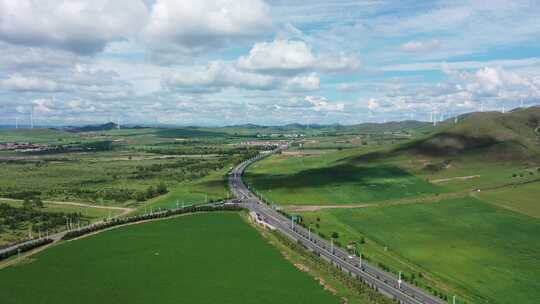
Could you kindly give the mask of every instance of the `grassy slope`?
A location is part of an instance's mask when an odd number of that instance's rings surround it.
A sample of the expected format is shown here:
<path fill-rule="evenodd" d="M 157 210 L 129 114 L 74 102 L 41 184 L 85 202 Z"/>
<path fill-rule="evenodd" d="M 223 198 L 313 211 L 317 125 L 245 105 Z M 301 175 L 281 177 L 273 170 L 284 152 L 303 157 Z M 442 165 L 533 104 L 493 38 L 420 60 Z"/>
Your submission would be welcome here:
<path fill-rule="evenodd" d="M 381 247 L 388 246 L 391 251 L 414 264 L 434 275 L 455 290 L 463 292 L 480 302 L 487 298 L 492 303 L 537 303 L 536 299 L 540 297 L 540 286 L 535 278 L 540 275 L 540 269 L 534 266 L 540 264 L 540 222 L 536 219 L 489 205 L 473 198 L 462 198 L 435 203 L 359 209 L 325 211 L 317 213 L 306 214 L 306 220 L 311 221 L 318 216 L 322 219 L 320 223 L 322 231 L 329 232 L 335 230 L 342 232 L 340 242 L 345 242 L 349 239 L 358 240 L 361 235 L 366 235 Z M 370 245 L 368 253 L 385 254 L 374 250 Z"/>
<path fill-rule="evenodd" d="M 433 134 L 425 138 L 413 142 L 391 152 L 403 154 L 409 153 L 432 156 L 447 157 L 459 155 L 481 155 L 484 160 L 516 160 L 520 161 L 529 160 L 538 161 L 540 150 L 539 135 L 534 130 L 540 126 L 540 107 L 534 107 L 505 114 L 494 112 L 470 114 L 456 125 L 447 121 Z"/>
<path fill-rule="evenodd" d="M 206 214 L 190 216 L 118 229 L 81 240 L 65 243 L 37 255 L 37 260 L 29 264 L 8 268 L 0 272 L 0 303 L 34 303 L 38 304 L 75 302 L 83 304 L 90 303 L 200 303 L 339 303 L 338 299 L 322 289 L 317 282 L 285 261 L 276 250 L 266 243 L 258 233 L 241 220 L 237 214 Z M 27 292 L 30 286 L 33 292 Z"/>
<path fill-rule="evenodd" d="M 540 218 L 540 182 L 521 185 L 513 187 L 509 187 L 486 191 L 474 194 L 483 200 L 494 204 L 498 206 L 528 215 L 532 217 Z"/>
<path fill-rule="evenodd" d="M 437 187 L 422 180 L 391 164 L 379 163 L 366 163 L 358 162 L 354 157 L 364 152 L 362 150 L 355 149 L 345 151 L 328 153 L 318 156 L 275 156 L 257 163 L 247 169 L 246 180 L 271 201 L 280 204 L 341 204 L 362 203 L 407 197 L 429 193 L 445 192 L 443 188 Z"/>

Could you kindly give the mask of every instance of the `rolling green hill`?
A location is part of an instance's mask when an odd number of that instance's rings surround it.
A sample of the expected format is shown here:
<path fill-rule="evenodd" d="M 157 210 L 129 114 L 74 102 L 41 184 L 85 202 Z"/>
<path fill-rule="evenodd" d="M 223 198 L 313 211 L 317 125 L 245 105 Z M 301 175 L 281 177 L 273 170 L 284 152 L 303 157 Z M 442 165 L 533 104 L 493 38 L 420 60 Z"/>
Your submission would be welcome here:
<path fill-rule="evenodd" d="M 500 160 L 515 160 L 538 159 L 540 154 L 540 136 L 539 132 L 540 122 L 540 107 L 533 107 L 525 109 L 520 109 L 504 114 L 497 112 L 473 113 L 464 117 L 462 121 L 455 124 L 449 121 L 445 122 L 435 133 L 425 138 L 415 141 L 393 150 L 392 153 L 400 153 L 404 152 L 432 156 L 442 156 L 476 154 L 481 154 L 485 159 Z"/>

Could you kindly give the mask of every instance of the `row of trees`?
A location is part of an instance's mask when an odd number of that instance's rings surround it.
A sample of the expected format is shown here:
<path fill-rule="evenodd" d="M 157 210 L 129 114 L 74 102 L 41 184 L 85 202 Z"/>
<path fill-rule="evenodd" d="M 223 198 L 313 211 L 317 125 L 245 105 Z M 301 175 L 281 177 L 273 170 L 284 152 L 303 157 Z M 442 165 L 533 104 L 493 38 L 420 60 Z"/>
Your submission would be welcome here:
<path fill-rule="evenodd" d="M 142 201 L 161 195 L 166 194 L 168 190 L 167 186 L 162 182 L 161 182 L 154 186 L 149 186 L 144 190 L 136 190 L 124 188 L 116 188 L 88 189 L 81 188 L 65 189 L 52 189 L 46 193 L 48 196 L 57 197 L 61 197 L 63 196 L 67 198 L 71 197 L 75 197 L 82 200 L 91 201 L 98 201 L 102 200 L 106 201 L 125 202 L 131 200 Z"/>
<path fill-rule="evenodd" d="M 53 240 L 48 238 L 43 238 L 27 243 L 26 243 L 11 250 L 10 250 L 0 253 L 0 261 L 8 258 L 17 254 L 29 251 L 36 248 L 50 243 L 54 241 Z"/>
<path fill-rule="evenodd" d="M 167 193 L 168 191 L 167 186 L 162 182 L 160 182 L 156 187 L 150 186 L 144 191 L 138 191 L 134 193 L 133 198 L 137 201 L 144 201 Z"/>
<path fill-rule="evenodd" d="M 122 218 L 115 218 L 109 221 L 91 225 L 80 229 L 70 231 L 64 235 L 63 240 L 68 240 L 90 233 L 108 228 L 125 224 L 138 222 L 152 219 L 165 218 L 181 214 L 201 212 L 224 211 L 239 211 L 243 209 L 236 205 L 225 205 L 211 206 L 205 205 L 207 206 L 193 206 L 185 208 L 175 209 L 170 209 L 163 211 L 153 213 Z"/>

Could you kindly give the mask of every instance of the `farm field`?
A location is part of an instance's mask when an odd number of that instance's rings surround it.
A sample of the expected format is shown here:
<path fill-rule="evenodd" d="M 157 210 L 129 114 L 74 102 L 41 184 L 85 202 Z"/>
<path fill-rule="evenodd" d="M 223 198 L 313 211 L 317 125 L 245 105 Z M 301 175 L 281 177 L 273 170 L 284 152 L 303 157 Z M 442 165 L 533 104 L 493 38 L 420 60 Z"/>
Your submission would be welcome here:
<path fill-rule="evenodd" d="M 339 299 L 323 289 L 315 279 L 298 270 L 235 213 L 193 215 L 117 229 L 75 241 L 67 242 L 40 253 L 24 263 L 0 271 L 0 302 L 8 304 L 17 303 L 34 303 L 38 304 L 76 302 L 81 304 L 88 303 L 195 303 L 339 303 Z M 32 285 L 32 292 L 27 291 Z"/>
<path fill-rule="evenodd" d="M 360 162 L 355 159 L 364 150 L 353 149 L 344 151 L 331 152 L 320 155 L 303 156 L 277 155 L 261 161 L 249 167 L 246 173 L 246 181 L 251 185 L 272 203 L 287 205 L 306 205 L 359 204 L 429 194 L 445 193 L 445 189 L 429 183 L 392 164 Z"/>
<path fill-rule="evenodd" d="M 400 260 L 417 273 L 421 272 L 435 278 L 446 289 L 475 302 L 504 303 L 538 303 L 540 286 L 534 278 L 540 275 L 540 269 L 531 266 L 540 264 L 540 220 L 490 205 L 474 198 L 460 198 L 436 203 L 353 209 L 329 210 L 312 213 L 303 213 L 306 223 L 317 223 L 320 227 L 319 231 L 327 235 L 334 231 L 339 232 L 339 242 L 345 244 L 350 240 L 357 241 L 363 237 L 367 238 L 366 243 L 359 245 L 359 250 L 377 260 L 388 264 L 394 271 L 403 270 L 396 261 Z"/>

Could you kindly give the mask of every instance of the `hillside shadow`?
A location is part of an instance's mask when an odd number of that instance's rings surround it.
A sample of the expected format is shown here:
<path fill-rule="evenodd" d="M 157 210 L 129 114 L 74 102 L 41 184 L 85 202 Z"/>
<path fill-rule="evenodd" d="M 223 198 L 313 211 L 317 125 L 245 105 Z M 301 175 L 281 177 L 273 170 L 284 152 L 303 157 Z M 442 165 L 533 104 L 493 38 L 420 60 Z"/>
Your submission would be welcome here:
<path fill-rule="evenodd" d="M 443 132 L 424 139 L 418 140 L 403 144 L 395 148 L 388 151 L 382 151 L 374 152 L 348 158 L 346 161 L 354 163 L 373 162 L 405 154 L 409 154 L 422 155 L 434 157 L 440 157 L 455 156 L 464 153 L 471 153 L 480 152 L 486 149 L 501 143 L 501 142 L 491 137 L 473 137 L 459 134 L 445 133 Z"/>
<path fill-rule="evenodd" d="M 362 186 L 367 186 L 377 184 L 383 184 L 383 179 L 413 177 L 409 173 L 397 167 L 384 165 L 360 167 L 352 164 L 345 163 L 329 167 L 307 169 L 291 175 L 281 174 L 265 174 L 247 173 L 250 180 L 255 181 L 260 189 L 268 190 L 274 187 L 285 188 L 292 188 L 315 187 L 353 183 Z M 376 181 L 381 179 L 381 182 Z"/>

